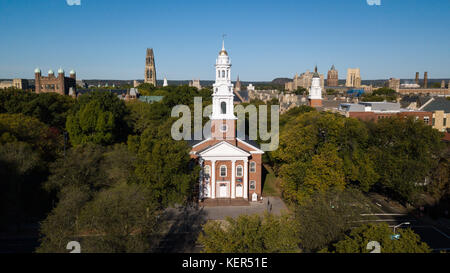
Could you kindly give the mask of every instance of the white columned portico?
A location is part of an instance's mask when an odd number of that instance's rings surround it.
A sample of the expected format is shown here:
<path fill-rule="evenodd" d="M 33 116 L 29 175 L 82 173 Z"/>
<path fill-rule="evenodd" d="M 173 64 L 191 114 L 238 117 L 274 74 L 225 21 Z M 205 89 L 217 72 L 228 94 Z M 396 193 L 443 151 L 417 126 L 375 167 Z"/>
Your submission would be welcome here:
<path fill-rule="evenodd" d="M 236 198 L 236 193 L 235 176 L 236 176 L 235 173 L 235 168 L 236 170 L 235 166 L 236 160 L 232 160 L 232 176 L 231 193 L 231 198 L 234 199 Z"/>
<path fill-rule="evenodd" d="M 199 159 L 199 164 L 201 167 L 201 168 L 199 176 L 199 197 L 201 200 L 204 196 L 205 188 L 203 184 L 204 178 L 204 162 L 202 158 Z"/>
<path fill-rule="evenodd" d="M 216 184 L 215 175 L 216 171 L 215 164 L 216 160 L 211 160 L 212 167 L 211 170 L 211 192 L 212 190 L 211 197 L 213 199 L 215 199 L 216 193 L 215 195 Z"/>
<path fill-rule="evenodd" d="M 248 158 L 244 159 L 244 198 L 247 199 L 248 199 L 248 173 L 247 175 L 248 169 L 248 159 L 246 159 Z"/>

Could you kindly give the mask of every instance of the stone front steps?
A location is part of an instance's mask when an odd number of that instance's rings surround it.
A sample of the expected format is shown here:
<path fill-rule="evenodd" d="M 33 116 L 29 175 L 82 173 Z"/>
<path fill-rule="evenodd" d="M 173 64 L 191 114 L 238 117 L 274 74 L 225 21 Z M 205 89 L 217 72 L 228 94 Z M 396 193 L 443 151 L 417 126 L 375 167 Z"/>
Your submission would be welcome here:
<path fill-rule="evenodd" d="M 224 206 L 249 206 L 250 204 L 248 201 L 243 198 L 229 199 L 231 198 L 217 198 L 215 199 L 206 199 L 202 201 L 199 202 L 199 206 L 209 207 Z"/>

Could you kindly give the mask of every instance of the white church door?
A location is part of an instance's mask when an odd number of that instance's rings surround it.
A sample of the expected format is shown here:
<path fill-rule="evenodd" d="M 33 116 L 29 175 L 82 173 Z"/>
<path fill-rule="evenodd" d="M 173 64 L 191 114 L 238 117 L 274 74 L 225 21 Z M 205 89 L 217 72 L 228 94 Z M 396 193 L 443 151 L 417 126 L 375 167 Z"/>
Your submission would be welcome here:
<path fill-rule="evenodd" d="M 242 184 L 237 184 L 236 187 L 236 197 L 243 197 L 243 188 Z"/>
<path fill-rule="evenodd" d="M 220 198 L 224 198 L 228 197 L 227 194 L 227 184 L 225 183 L 221 183 L 220 186 L 219 194 Z"/>

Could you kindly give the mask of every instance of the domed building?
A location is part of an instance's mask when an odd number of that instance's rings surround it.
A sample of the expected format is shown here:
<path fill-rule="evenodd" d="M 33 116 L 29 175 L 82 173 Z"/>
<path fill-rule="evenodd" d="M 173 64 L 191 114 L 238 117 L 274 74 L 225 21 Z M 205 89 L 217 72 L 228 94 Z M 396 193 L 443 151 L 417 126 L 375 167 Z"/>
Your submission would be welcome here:
<path fill-rule="evenodd" d="M 69 95 L 69 92 L 76 93 L 76 74 L 74 70 L 71 70 L 69 77 L 65 77 L 65 71 L 61 68 L 58 69 L 58 75 L 56 76 L 51 68 L 48 72 L 48 77 L 42 76 L 40 68 L 36 68 L 34 72 L 35 74 L 35 93 L 43 93 L 52 92 L 57 93 L 63 95 Z"/>

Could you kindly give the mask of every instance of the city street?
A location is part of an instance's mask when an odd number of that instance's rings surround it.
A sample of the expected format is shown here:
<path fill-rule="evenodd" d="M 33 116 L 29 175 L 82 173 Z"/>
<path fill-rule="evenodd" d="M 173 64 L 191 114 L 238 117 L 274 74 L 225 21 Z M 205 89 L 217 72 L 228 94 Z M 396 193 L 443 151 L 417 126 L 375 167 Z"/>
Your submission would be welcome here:
<path fill-rule="evenodd" d="M 409 227 L 420 236 L 422 240 L 428 244 L 435 252 L 444 251 L 450 251 L 450 226 L 446 223 L 442 221 L 434 221 L 428 218 L 429 217 L 418 218 L 410 214 L 402 207 L 392 205 L 383 198 L 373 195 L 371 199 L 375 206 L 379 211 L 374 214 L 378 219 L 374 220 L 368 220 L 368 222 L 386 222 L 392 227 L 408 222 L 411 224 L 400 226 L 403 228 Z"/>

